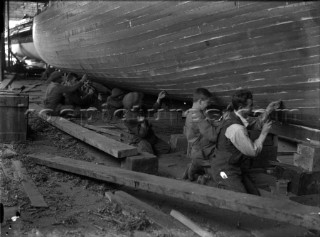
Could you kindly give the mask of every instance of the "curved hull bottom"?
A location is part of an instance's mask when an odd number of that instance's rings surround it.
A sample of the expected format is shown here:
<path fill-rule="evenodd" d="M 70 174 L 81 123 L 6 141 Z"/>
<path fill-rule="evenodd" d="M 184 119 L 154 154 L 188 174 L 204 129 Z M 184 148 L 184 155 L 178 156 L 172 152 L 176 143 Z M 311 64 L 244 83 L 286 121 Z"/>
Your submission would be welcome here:
<path fill-rule="evenodd" d="M 306 2 L 258 1 L 241 2 L 236 7 L 233 1 L 53 1 L 53 4 L 34 18 L 33 33 L 33 40 L 41 58 L 51 66 L 80 74 L 87 73 L 90 79 L 109 85 L 154 95 L 165 89 L 171 98 L 190 101 L 194 90 L 199 87 L 207 88 L 216 95 L 218 105 L 225 106 L 230 103 L 232 94 L 238 89 L 250 89 L 254 94 L 254 109 L 264 108 L 272 101 L 281 100 L 285 110 L 278 114 L 277 120 L 285 124 L 292 124 L 317 129 L 320 136 L 320 46 L 319 42 L 320 30 L 320 3 L 315 1 Z M 312 139 L 313 129 L 305 133 L 292 134 L 291 137 L 299 136 L 304 141 L 308 138 Z"/>
<path fill-rule="evenodd" d="M 26 57 L 30 59 L 35 59 L 41 61 L 43 61 L 42 60 L 37 51 L 35 47 L 33 42 L 29 42 L 25 43 L 16 43 L 11 45 L 11 49 L 13 53 L 17 56 L 21 58 Z"/>

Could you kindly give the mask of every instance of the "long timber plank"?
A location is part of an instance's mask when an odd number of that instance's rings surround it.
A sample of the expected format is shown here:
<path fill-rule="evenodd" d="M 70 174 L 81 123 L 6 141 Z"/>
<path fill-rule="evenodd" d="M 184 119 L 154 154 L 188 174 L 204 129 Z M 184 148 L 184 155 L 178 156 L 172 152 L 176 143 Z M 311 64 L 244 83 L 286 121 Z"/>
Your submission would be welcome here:
<path fill-rule="evenodd" d="M 132 156 L 139 154 L 137 148 L 117 141 L 102 135 L 71 122 L 66 119 L 56 116 L 48 116 L 44 113 L 39 112 L 44 110 L 39 106 L 33 104 L 29 107 L 36 110 L 39 117 L 45 120 L 52 125 L 74 137 L 85 142 L 86 143 L 99 149 L 117 158 L 122 158 Z"/>
<path fill-rule="evenodd" d="M 12 162 L 19 177 L 22 181 L 22 184 L 25 191 L 30 200 L 32 206 L 37 207 L 46 207 L 48 206 L 43 197 L 32 180 L 31 179 L 26 170 L 22 165 L 21 161 L 16 160 L 12 161 Z"/>
<path fill-rule="evenodd" d="M 320 208 L 306 206 L 287 200 L 279 200 L 267 198 L 225 190 L 172 179 L 130 171 L 112 167 L 108 167 L 88 162 L 70 159 L 56 156 L 54 157 L 44 157 L 33 155 L 28 157 L 35 163 L 53 168 L 93 178 L 122 185 L 163 195 L 203 204 L 229 210 L 242 212 L 265 218 L 284 222 L 305 227 L 311 229 L 320 230 L 320 219 L 318 215 Z"/>

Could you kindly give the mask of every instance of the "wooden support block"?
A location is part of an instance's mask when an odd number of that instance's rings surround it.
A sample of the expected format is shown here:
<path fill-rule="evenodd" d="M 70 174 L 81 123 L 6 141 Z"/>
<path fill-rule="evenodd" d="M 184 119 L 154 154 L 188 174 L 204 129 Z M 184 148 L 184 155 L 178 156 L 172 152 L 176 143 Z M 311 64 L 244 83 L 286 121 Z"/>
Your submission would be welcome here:
<path fill-rule="evenodd" d="M 187 151 L 188 147 L 188 142 L 186 136 L 183 134 L 172 134 L 170 137 L 170 141 L 171 151 L 174 152 L 183 151 Z"/>
<path fill-rule="evenodd" d="M 320 173 L 319 171 L 315 172 L 308 172 L 300 167 L 297 167 L 293 165 L 279 163 L 277 162 L 272 162 L 273 165 L 276 165 L 276 168 L 274 174 L 278 179 L 285 179 L 290 180 L 289 184 L 288 185 L 288 191 L 296 195 L 300 195 L 319 194 L 320 188 Z"/>
<path fill-rule="evenodd" d="M 132 156 L 128 157 L 121 163 L 121 167 L 125 169 L 134 171 L 139 172 L 151 174 L 157 174 L 158 172 L 158 168 L 159 164 L 158 159 L 155 155 L 150 154 L 146 152 L 144 152 L 141 154 L 136 156 Z"/>
<path fill-rule="evenodd" d="M 308 171 L 320 171 L 320 146 L 313 145 L 309 144 L 298 144 L 297 153 L 294 154 L 294 165 L 302 168 Z"/>
<path fill-rule="evenodd" d="M 290 182 L 289 180 L 281 179 L 279 180 L 277 180 L 276 183 L 276 190 L 277 194 L 282 194 L 287 195 L 288 191 L 288 183 Z"/>
<path fill-rule="evenodd" d="M 155 223 L 161 227 L 167 230 L 175 229 L 186 230 L 181 224 L 168 215 L 164 213 L 160 210 L 154 208 L 146 203 L 141 201 L 125 192 L 121 191 L 117 191 L 113 194 L 110 192 L 106 193 L 106 197 L 107 196 L 113 201 L 119 204 L 122 208 L 135 215 L 139 214 L 139 213 L 143 212 L 147 215 L 146 216 L 150 221 Z"/>
<path fill-rule="evenodd" d="M 83 161 L 70 159 L 56 156 L 55 159 L 41 157 L 29 156 L 29 159 L 38 164 L 84 176 L 89 177 L 130 187 L 163 195 L 182 199 L 188 201 L 234 211 L 250 214 L 261 217 L 305 227 L 311 229 L 320 230 L 320 218 L 314 214 L 320 212 L 320 208 L 306 206 L 290 201 L 265 198 L 248 194 L 235 192 L 183 181 L 166 178 L 122 169 L 113 167 L 108 167 Z"/>
<path fill-rule="evenodd" d="M 115 140 L 102 135 L 87 129 L 81 126 L 71 122 L 68 120 L 61 117 L 55 116 L 49 116 L 44 113 L 40 113 L 44 110 L 42 108 L 34 104 L 32 104 L 31 108 L 37 110 L 36 114 L 43 119 L 52 125 L 74 137 L 85 142 L 86 143 L 91 145 L 117 158 L 121 158 L 129 156 L 133 156 L 138 154 L 138 151 L 136 147 L 119 142 Z"/>
<path fill-rule="evenodd" d="M 313 164 L 313 160 L 309 158 L 307 158 L 303 155 L 296 153 L 294 153 L 293 158 L 293 164 L 298 167 L 300 167 L 305 170 L 308 171 L 312 172 L 313 171 L 317 171 L 316 166 L 314 169 Z"/>
<path fill-rule="evenodd" d="M 32 206 L 37 207 L 47 207 L 47 205 L 43 197 L 39 191 L 38 190 L 36 186 L 29 176 L 25 168 L 23 167 L 21 162 L 16 160 L 12 162 L 18 175 L 21 180 L 23 187 L 30 200 Z"/>
<path fill-rule="evenodd" d="M 312 159 L 317 158 L 319 158 L 320 160 L 320 146 L 313 145 L 311 144 L 305 144 L 299 143 L 297 149 L 297 153 L 300 154 L 304 155 L 304 156 Z"/>

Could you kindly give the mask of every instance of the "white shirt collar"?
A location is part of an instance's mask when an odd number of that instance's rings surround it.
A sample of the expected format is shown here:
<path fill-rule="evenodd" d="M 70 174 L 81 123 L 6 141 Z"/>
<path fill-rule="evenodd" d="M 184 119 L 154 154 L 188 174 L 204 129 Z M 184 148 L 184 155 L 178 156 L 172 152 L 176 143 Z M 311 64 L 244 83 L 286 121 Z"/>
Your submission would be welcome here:
<path fill-rule="evenodd" d="M 245 127 L 246 127 L 250 124 L 249 123 L 243 116 L 240 116 L 242 115 L 237 112 L 235 110 L 234 112 L 236 115 L 237 116 L 240 118 Z"/>

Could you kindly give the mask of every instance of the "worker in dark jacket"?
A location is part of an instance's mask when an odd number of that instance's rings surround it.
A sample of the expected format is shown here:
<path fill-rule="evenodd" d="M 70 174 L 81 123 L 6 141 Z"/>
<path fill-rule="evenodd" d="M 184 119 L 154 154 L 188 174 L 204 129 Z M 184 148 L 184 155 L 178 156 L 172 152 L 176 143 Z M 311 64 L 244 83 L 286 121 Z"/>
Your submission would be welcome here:
<path fill-rule="evenodd" d="M 97 98 L 95 91 L 95 89 L 91 86 L 85 83 L 85 82 L 89 82 L 87 81 L 83 81 L 84 83 L 82 86 L 71 92 L 67 92 L 63 93 L 65 101 L 65 105 L 71 105 L 75 107 L 82 108 L 87 108 L 91 106 L 96 106 L 96 102 Z M 65 82 L 62 84 L 65 86 L 73 86 L 77 84 L 80 80 L 77 75 L 73 73 L 69 73 L 67 77 Z"/>
<path fill-rule="evenodd" d="M 232 102 L 232 111 L 228 112 L 224 115 L 224 119 L 221 125 L 217 131 L 217 142 L 212 161 L 210 171 L 211 178 L 210 185 L 213 186 L 230 190 L 258 195 L 260 194 L 253 181 L 243 170 L 247 160 L 257 156 L 261 151 L 265 140 L 271 128 L 272 123 L 268 120 L 269 114 L 280 106 L 280 101 L 270 103 L 264 113 L 259 118 L 250 118 L 249 115 L 252 111 L 253 101 L 252 92 L 245 90 L 240 90 L 233 95 Z M 251 140 L 248 134 L 248 129 L 262 129 L 259 137 L 254 141 Z"/>
<path fill-rule="evenodd" d="M 191 181 L 201 178 L 199 175 L 205 175 L 205 168 L 210 166 L 210 158 L 212 158 L 215 147 L 215 125 L 213 122 L 216 120 L 210 120 L 206 111 L 209 104 L 213 102 L 213 96 L 207 89 L 203 88 L 199 88 L 194 91 L 193 98 L 193 103 L 192 108 L 187 111 L 185 126 L 185 134 L 187 138 L 188 142 L 191 147 L 190 151 L 190 155 L 191 161 L 186 170 L 183 176 L 184 179 L 188 179 Z M 216 109 L 216 113 L 218 112 L 220 117 L 220 111 Z"/>
<path fill-rule="evenodd" d="M 165 154 L 169 152 L 170 148 L 169 144 L 157 137 L 154 132 L 151 125 L 146 117 L 147 113 L 146 109 L 143 105 L 143 94 L 138 92 L 129 92 L 123 99 L 123 105 L 126 110 L 125 118 L 124 122 L 129 131 L 133 135 L 131 139 L 131 144 L 137 146 L 140 152 L 147 152 L 158 155 L 161 154 Z M 156 102 L 153 107 L 154 110 L 160 109 L 161 105 L 161 101 L 167 94 L 163 91 L 159 93 L 158 98 Z"/>
<path fill-rule="evenodd" d="M 70 93 L 74 91 L 75 91 L 82 86 L 84 81 L 87 79 L 87 75 L 85 74 L 80 81 L 75 84 L 72 86 L 65 86 L 60 84 L 63 82 L 63 73 L 58 71 L 54 71 L 50 76 L 48 80 L 50 83 L 47 88 L 45 95 L 44 104 L 45 108 L 51 110 L 50 114 L 53 115 L 60 115 L 60 112 L 65 109 L 73 109 L 74 107 L 75 106 L 65 104 L 64 93 Z"/>
<path fill-rule="evenodd" d="M 125 95 L 125 92 L 122 90 L 118 88 L 113 88 L 111 92 L 111 94 L 107 99 L 106 104 L 105 102 L 102 106 L 106 108 L 107 112 L 107 119 L 110 120 L 114 117 L 114 115 L 115 111 L 116 111 L 123 108 L 123 99 Z M 121 114 L 117 113 L 119 117 Z"/>

